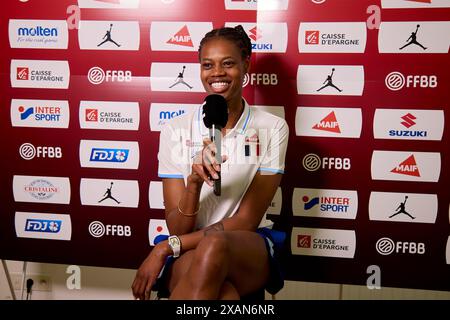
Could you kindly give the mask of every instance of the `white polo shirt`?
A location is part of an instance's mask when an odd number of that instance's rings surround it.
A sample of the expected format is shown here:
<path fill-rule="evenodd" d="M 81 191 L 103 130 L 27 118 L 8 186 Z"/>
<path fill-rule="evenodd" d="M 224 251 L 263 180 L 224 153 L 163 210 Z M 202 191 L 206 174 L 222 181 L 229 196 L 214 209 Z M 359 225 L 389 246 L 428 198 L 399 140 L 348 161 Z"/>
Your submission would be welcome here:
<path fill-rule="evenodd" d="M 196 229 L 200 229 L 232 216 L 238 209 L 241 202 L 257 171 L 268 174 L 284 173 L 285 160 L 289 131 L 286 121 L 279 117 L 255 107 L 249 107 L 246 101 L 244 101 L 244 111 L 234 128 L 227 131 L 222 140 L 222 155 L 228 155 L 227 161 L 221 165 L 221 196 L 216 196 L 213 192 L 213 188 L 204 183 L 200 196 L 200 210 L 197 216 Z M 195 155 L 203 149 L 203 139 L 209 138 L 209 129 L 205 127 L 203 122 L 202 105 L 191 112 L 173 119 L 165 125 L 160 134 L 160 143 L 158 157 L 159 163 L 158 174 L 159 178 L 183 178 L 186 184 Z M 264 216 L 261 221 L 260 227 L 269 226 L 273 223 Z"/>

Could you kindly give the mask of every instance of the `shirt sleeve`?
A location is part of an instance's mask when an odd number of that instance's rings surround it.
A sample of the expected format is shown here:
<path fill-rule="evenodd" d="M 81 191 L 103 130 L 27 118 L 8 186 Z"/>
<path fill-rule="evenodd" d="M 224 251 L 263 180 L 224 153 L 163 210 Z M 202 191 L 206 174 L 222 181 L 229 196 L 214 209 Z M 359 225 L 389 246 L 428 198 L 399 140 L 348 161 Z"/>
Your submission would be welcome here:
<path fill-rule="evenodd" d="M 268 142 L 267 149 L 263 157 L 262 161 L 258 170 L 262 173 L 269 174 L 284 173 L 285 163 L 285 158 L 287 149 L 289 133 L 289 127 L 284 119 L 280 118 L 275 127 L 270 129 L 270 138 Z"/>
<path fill-rule="evenodd" d="M 182 136 L 178 130 L 174 130 L 171 125 L 166 124 L 161 131 L 160 136 L 158 158 L 158 177 L 163 178 L 183 178 L 183 174 L 182 155 L 183 152 L 182 147 Z"/>

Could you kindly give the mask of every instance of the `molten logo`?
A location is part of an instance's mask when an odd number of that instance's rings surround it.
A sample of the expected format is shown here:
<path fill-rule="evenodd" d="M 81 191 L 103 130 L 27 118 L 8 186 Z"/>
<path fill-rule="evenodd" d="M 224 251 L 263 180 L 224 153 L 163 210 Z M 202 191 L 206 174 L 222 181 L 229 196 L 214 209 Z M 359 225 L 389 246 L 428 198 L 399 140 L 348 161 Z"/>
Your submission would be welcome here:
<path fill-rule="evenodd" d="M 324 118 L 318 123 L 312 127 L 314 129 L 332 132 L 337 133 L 341 133 L 334 111 L 332 111 Z"/>
<path fill-rule="evenodd" d="M 319 44 L 319 40 L 320 32 L 318 31 L 305 31 L 305 44 L 315 44 L 313 45 Z"/>
<path fill-rule="evenodd" d="M 192 44 L 191 36 L 187 27 L 187 25 L 185 25 L 173 36 L 167 41 L 168 44 L 172 44 L 190 47 L 193 47 L 193 42 Z"/>
<path fill-rule="evenodd" d="M 415 160 L 414 155 L 411 155 L 405 160 L 396 167 L 390 171 L 393 173 L 403 174 L 406 175 L 420 177 L 420 173 Z"/>
<path fill-rule="evenodd" d="M 249 36 L 252 40 L 256 41 L 258 40 L 262 37 L 261 33 L 261 29 L 260 31 L 255 25 L 255 27 L 249 30 L 250 34 Z"/>
<path fill-rule="evenodd" d="M 416 123 L 412 120 L 418 119 L 415 116 L 410 113 L 407 113 L 407 114 L 400 118 L 404 120 L 400 123 L 407 128 L 409 128 L 415 125 Z"/>

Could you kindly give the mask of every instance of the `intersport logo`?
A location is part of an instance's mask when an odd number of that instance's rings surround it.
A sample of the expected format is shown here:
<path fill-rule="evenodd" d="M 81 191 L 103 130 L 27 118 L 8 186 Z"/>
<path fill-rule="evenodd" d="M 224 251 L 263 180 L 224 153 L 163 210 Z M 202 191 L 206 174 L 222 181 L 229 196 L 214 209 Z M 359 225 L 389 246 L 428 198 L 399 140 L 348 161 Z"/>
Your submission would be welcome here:
<path fill-rule="evenodd" d="M 33 20 L 11 19 L 10 18 L 8 27 L 10 48 L 40 49 L 68 49 L 68 26 L 66 20 Z"/>
<path fill-rule="evenodd" d="M 369 219 L 379 221 L 405 222 L 416 223 L 435 223 L 437 217 L 438 207 L 438 199 L 436 194 L 399 193 L 377 192 L 371 192 L 369 202 Z"/>
<path fill-rule="evenodd" d="M 426 152 L 383 151 L 376 150 L 372 153 L 371 170 L 371 175 L 373 180 L 413 181 L 420 182 L 437 182 L 439 179 L 441 168 L 441 158 L 440 153 Z"/>
<path fill-rule="evenodd" d="M 15 212 L 15 228 L 16 236 L 20 238 L 48 239 L 53 240 L 63 240 L 70 241 L 71 239 L 72 229 L 70 215 L 66 214 L 53 214 L 29 212 Z"/>
<path fill-rule="evenodd" d="M 292 201 L 293 215 L 297 216 L 345 219 L 355 219 L 357 214 L 358 206 L 358 202 L 357 191 L 349 190 L 317 189 L 295 188 L 293 194 Z"/>
<path fill-rule="evenodd" d="M 250 23 L 232 22 L 228 22 L 224 24 L 227 27 L 234 27 L 239 24 L 243 26 L 244 29 L 250 38 L 252 45 L 252 52 L 263 53 L 282 53 L 286 52 L 288 35 L 287 34 L 287 23 Z"/>
<path fill-rule="evenodd" d="M 80 101 L 79 116 L 80 127 L 84 129 L 119 130 L 138 130 L 140 119 L 139 102 L 87 101 Z"/>
<path fill-rule="evenodd" d="M 20 60 L 12 59 L 10 73 L 11 86 L 17 88 L 39 88 L 62 89 L 66 89 L 69 87 L 70 73 L 68 61 L 46 60 Z"/>
<path fill-rule="evenodd" d="M 205 92 L 200 79 L 200 65 L 197 63 L 152 63 L 150 73 L 150 82 L 152 91 L 162 91 L 185 92 Z"/>
<path fill-rule="evenodd" d="M 151 103 L 150 108 L 149 118 L 150 128 L 151 131 L 161 131 L 164 125 L 172 119 L 177 117 L 183 115 L 187 114 L 194 110 L 194 108 L 198 106 L 197 104 L 176 104 L 170 103 L 166 104 L 160 103 Z"/>
<path fill-rule="evenodd" d="M 134 51 L 139 50 L 140 42 L 140 30 L 138 21 L 111 21 L 83 20 L 79 22 L 78 39 L 80 49 L 85 50 L 125 50 Z"/>
<path fill-rule="evenodd" d="M 299 27 L 298 40 L 298 46 L 299 52 L 320 53 L 326 52 L 331 53 L 364 53 L 366 45 L 367 31 L 366 24 L 363 22 L 335 22 L 313 23 L 306 23 L 302 22 Z"/>
<path fill-rule="evenodd" d="M 365 79 L 363 66 L 335 65 L 299 65 L 297 72 L 297 90 L 298 94 L 311 95 L 338 95 L 361 96 L 363 92 L 364 88 Z"/>
<path fill-rule="evenodd" d="M 154 51 L 197 51 L 201 40 L 206 33 L 213 29 L 213 24 L 210 22 L 175 22 L 157 21 L 151 23 L 150 30 L 150 39 L 151 49 Z"/>
<path fill-rule="evenodd" d="M 315 107 L 298 107 L 295 120 L 296 136 L 303 136 L 328 137 L 355 138 L 359 138 L 361 133 L 362 125 L 362 114 L 361 109 L 353 108 L 337 108 Z"/>
<path fill-rule="evenodd" d="M 438 141 L 442 140 L 444 128 L 444 110 L 429 110 L 407 109 L 375 109 L 374 124 L 373 128 L 374 138 L 379 139 L 419 140 L 433 140 Z"/>
<path fill-rule="evenodd" d="M 226 10 L 288 10 L 289 0 L 225 0 L 225 6 Z"/>
<path fill-rule="evenodd" d="M 448 53 L 450 44 L 450 21 L 414 21 L 412 22 L 381 22 L 379 32 L 378 42 L 379 52 L 384 53 Z"/>
<path fill-rule="evenodd" d="M 293 255 L 322 256 L 326 257 L 347 258 L 354 258 L 356 246 L 356 236 L 354 230 L 327 229 L 305 228 L 294 227 L 292 230 L 291 239 L 291 250 Z"/>
<path fill-rule="evenodd" d="M 81 8 L 93 8 L 116 9 L 123 9 L 125 8 L 134 9 L 139 7 L 139 0 L 78 0 L 78 6 Z"/>
<path fill-rule="evenodd" d="M 34 176 L 14 175 L 13 180 L 13 189 L 14 201 L 19 202 L 45 203 L 70 204 L 71 191 L 69 177 L 58 177 Z"/>
<path fill-rule="evenodd" d="M 70 115 L 69 106 L 68 101 L 52 100 L 39 100 L 17 99 L 11 99 L 11 108 L 10 112 L 11 118 L 11 123 L 13 127 L 26 127 L 49 128 L 68 128 Z"/>
<path fill-rule="evenodd" d="M 101 179 L 94 179 L 82 178 L 80 184 L 80 196 L 82 205 L 97 206 L 120 207 L 124 207 L 137 208 L 139 201 L 139 188 L 138 181 L 133 180 Z"/>
<path fill-rule="evenodd" d="M 388 8 L 386 9 L 393 8 L 393 9 L 400 8 L 450 8 L 450 3 L 446 0 L 381 0 L 382 9 L 383 8 Z"/>
<path fill-rule="evenodd" d="M 138 142 L 122 141 L 92 140 L 81 140 L 79 152 L 81 167 L 100 168 L 125 169 L 138 169 L 139 163 L 139 147 Z"/>

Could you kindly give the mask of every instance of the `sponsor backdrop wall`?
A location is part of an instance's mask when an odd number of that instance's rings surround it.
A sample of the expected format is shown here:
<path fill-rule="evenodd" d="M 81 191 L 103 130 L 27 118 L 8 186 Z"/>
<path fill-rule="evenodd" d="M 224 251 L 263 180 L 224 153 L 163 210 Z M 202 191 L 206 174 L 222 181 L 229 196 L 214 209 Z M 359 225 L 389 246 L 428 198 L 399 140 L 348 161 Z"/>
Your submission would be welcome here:
<path fill-rule="evenodd" d="M 383 286 L 450 290 L 449 163 L 449 88 L 450 2 L 446 0 L 181 0 L 39 0 L 6 2 L 1 12 L 0 113 L 2 139 L 0 211 L 0 257 L 6 259 L 128 268 L 137 268 L 151 248 L 157 235 L 166 233 L 161 183 L 157 175 L 157 152 L 160 130 L 170 119 L 188 112 L 203 101 L 205 93 L 200 81 L 197 48 L 201 37 L 213 27 L 243 25 L 253 43 L 252 69 L 246 77 L 244 94 L 250 104 L 286 118 L 290 128 L 285 177 L 268 211 L 276 226 L 288 233 L 283 261 L 288 279 L 319 282 L 362 284 L 380 279 Z"/>

